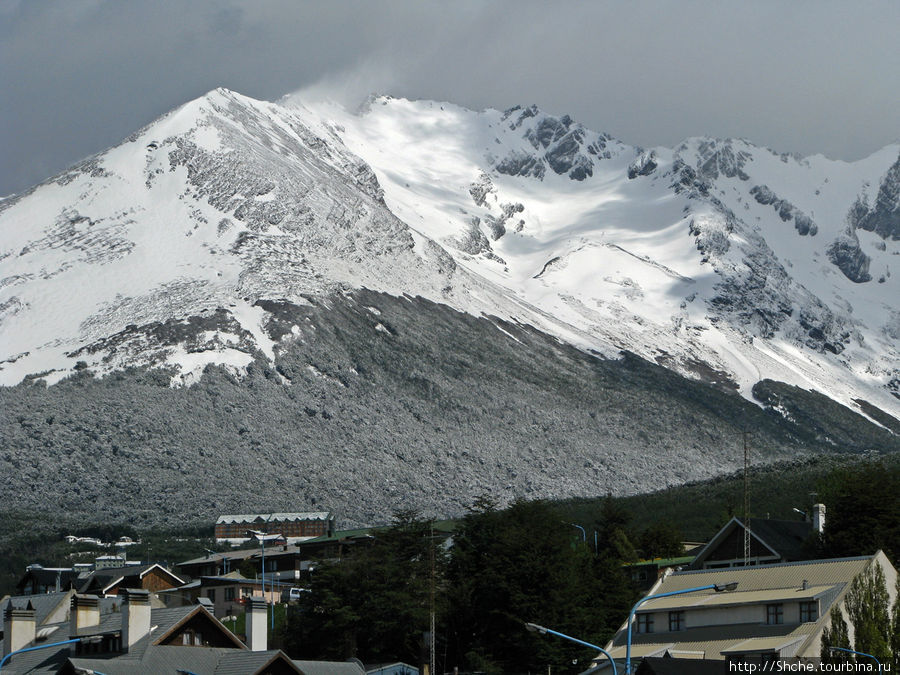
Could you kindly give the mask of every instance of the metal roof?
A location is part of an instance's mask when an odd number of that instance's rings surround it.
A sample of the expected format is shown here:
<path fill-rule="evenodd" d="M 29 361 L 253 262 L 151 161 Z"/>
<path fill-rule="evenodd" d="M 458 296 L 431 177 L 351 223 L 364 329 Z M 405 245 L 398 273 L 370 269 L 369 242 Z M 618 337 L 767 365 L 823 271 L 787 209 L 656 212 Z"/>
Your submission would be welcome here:
<path fill-rule="evenodd" d="M 739 591 L 715 593 L 711 591 L 673 596 L 651 600 L 641 605 L 637 613 L 642 613 L 681 609 L 694 609 L 706 607 L 722 607 L 792 601 L 811 600 L 827 593 L 837 586 L 842 587 L 843 583 L 811 586 L 806 589 L 798 588 L 782 588 L 754 591 Z"/>
<path fill-rule="evenodd" d="M 674 631 L 634 634 L 632 638 L 632 657 L 661 656 L 669 650 L 703 652 L 705 658 L 721 659 L 726 652 L 739 653 L 753 649 L 763 651 L 774 649 L 776 644 L 794 653 L 801 652 L 827 620 L 829 607 L 843 597 L 851 581 L 877 560 L 882 565 L 891 565 L 882 552 L 871 556 L 786 563 L 770 565 L 675 572 L 658 582 L 647 595 L 652 595 L 714 584 L 738 583 L 737 591 L 717 593 L 711 590 L 648 601 L 637 610 L 662 611 L 677 608 L 725 607 L 791 599 L 797 600 L 819 598 L 821 606 L 818 619 L 812 622 L 770 625 L 755 623 L 712 625 Z M 616 658 L 625 657 L 626 626 L 624 622 L 606 649 Z M 801 589 L 804 581 L 808 583 L 808 589 Z"/>
<path fill-rule="evenodd" d="M 814 585 L 832 585 L 836 583 L 849 581 L 865 569 L 875 556 L 861 556 L 859 557 L 782 563 L 769 565 L 681 571 L 672 574 L 665 578 L 657 592 L 665 592 L 712 584 L 720 584 L 737 581 L 739 591 L 756 591 L 780 588 L 799 588 L 805 580 Z"/>
<path fill-rule="evenodd" d="M 722 651 L 723 654 L 731 654 L 748 653 L 764 651 L 780 650 L 790 645 L 798 642 L 804 639 L 805 635 L 796 635 L 798 636 L 778 637 L 756 637 L 747 639 L 737 643 Z"/>
<path fill-rule="evenodd" d="M 235 523 L 242 524 L 251 524 L 260 522 L 265 523 L 275 521 L 329 520 L 333 515 L 329 512 L 296 512 L 292 513 L 247 514 L 220 515 L 215 524 L 231 524 Z"/>
<path fill-rule="evenodd" d="M 357 663 L 353 662 L 306 661 L 299 660 L 292 661 L 300 670 L 304 675 L 364 675 L 366 671 Z"/>

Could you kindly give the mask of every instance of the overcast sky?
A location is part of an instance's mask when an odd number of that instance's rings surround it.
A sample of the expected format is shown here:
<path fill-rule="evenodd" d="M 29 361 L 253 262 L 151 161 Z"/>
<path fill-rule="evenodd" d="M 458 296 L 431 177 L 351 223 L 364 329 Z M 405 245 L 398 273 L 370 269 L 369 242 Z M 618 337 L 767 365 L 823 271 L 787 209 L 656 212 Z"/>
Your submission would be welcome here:
<path fill-rule="evenodd" d="M 220 85 L 255 98 L 273 100 L 298 89 L 356 104 L 371 92 L 450 101 L 476 109 L 535 103 L 550 113 L 568 113 L 587 126 L 638 146 L 673 145 L 689 135 L 736 136 L 779 150 L 853 160 L 900 138 L 900 0 L 827 2 L 823 0 L 564 2 L 518 0 L 489 2 L 361 1 L 237 0 L 134 0 L 0 0 L 0 195 L 21 190 L 116 142 L 168 110 Z"/>

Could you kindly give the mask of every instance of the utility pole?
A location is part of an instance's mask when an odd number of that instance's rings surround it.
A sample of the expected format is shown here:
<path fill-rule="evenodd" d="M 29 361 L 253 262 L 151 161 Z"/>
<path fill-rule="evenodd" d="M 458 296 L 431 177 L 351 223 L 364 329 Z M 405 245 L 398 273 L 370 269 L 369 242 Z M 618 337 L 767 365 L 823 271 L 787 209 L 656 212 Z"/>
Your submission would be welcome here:
<path fill-rule="evenodd" d="M 744 460 L 743 488 L 744 492 L 743 496 L 744 526 L 744 567 L 748 566 L 750 558 L 750 527 L 749 518 L 750 508 L 749 473 L 750 469 L 749 454 L 748 431 L 742 431 L 743 438 Z"/>
<path fill-rule="evenodd" d="M 429 653 L 430 675 L 435 675 L 436 671 L 436 647 L 435 624 L 435 547 L 434 520 L 430 520 L 430 565 L 431 569 L 430 590 L 430 622 Z"/>

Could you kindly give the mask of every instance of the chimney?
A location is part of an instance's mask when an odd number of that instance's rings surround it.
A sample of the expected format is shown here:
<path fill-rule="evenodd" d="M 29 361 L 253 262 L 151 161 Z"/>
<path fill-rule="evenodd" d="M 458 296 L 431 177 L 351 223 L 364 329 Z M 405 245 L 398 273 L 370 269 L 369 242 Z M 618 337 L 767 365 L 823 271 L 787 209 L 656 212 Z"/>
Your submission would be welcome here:
<path fill-rule="evenodd" d="M 813 516 L 812 520 L 813 524 L 813 528 L 817 533 L 822 534 L 824 530 L 826 509 L 825 505 L 820 503 L 813 505 Z"/>
<path fill-rule="evenodd" d="M 30 599 L 24 608 L 16 608 L 11 599 L 3 616 L 4 637 L 3 642 L 3 653 L 4 657 L 33 643 L 36 635 L 36 628 L 35 611 Z"/>
<path fill-rule="evenodd" d="M 151 621 L 151 608 L 149 591 L 141 589 L 126 589 L 124 602 L 122 608 L 122 646 L 127 652 L 140 640 L 149 634 Z"/>
<path fill-rule="evenodd" d="M 98 626 L 100 622 L 100 617 L 99 600 L 98 596 L 92 595 L 75 594 L 71 599 L 70 606 L 70 636 L 74 638 L 83 630 Z"/>
<path fill-rule="evenodd" d="M 267 604 L 264 597 L 260 596 L 253 596 L 247 600 L 246 611 L 246 629 L 247 640 L 246 644 L 251 651 L 267 651 Z"/>

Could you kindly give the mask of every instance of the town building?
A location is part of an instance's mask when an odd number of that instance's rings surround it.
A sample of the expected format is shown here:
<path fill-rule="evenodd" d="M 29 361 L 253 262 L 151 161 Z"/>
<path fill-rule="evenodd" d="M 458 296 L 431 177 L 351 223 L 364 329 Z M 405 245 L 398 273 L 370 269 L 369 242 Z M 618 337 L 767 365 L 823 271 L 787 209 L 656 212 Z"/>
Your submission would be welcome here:
<path fill-rule="evenodd" d="M 195 604 L 202 599 L 208 600 L 207 608 L 218 618 L 239 615 L 245 611 L 246 604 L 251 597 L 263 597 L 267 603 L 279 603 L 282 599 L 282 593 L 293 586 L 289 583 L 281 582 L 267 578 L 264 587 L 262 578 L 250 579 L 244 578 L 236 573 L 222 576 L 201 576 L 182 586 L 157 592 L 155 596 L 167 607 L 182 606 L 186 604 Z"/>
<path fill-rule="evenodd" d="M 251 541 L 252 537 L 248 532 L 252 530 L 264 532 L 268 534 L 281 534 L 289 544 L 315 537 L 332 535 L 334 528 L 334 516 L 329 512 L 298 512 L 296 513 L 282 513 L 223 515 L 218 518 L 215 527 L 215 538 L 217 543 L 228 543 L 234 545 L 240 545 Z"/>
<path fill-rule="evenodd" d="M 30 599 L 23 604 L 14 599 L 4 609 L 3 675 L 79 675 L 93 672 L 108 675 L 135 675 L 139 673 L 192 673 L 196 675 L 220 675 L 224 673 L 247 675 L 365 675 L 359 664 L 291 660 L 283 651 L 267 649 L 267 626 L 266 605 L 261 598 L 253 598 L 248 604 L 246 644 L 233 634 L 202 605 L 155 609 L 151 607 L 149 591 L 130 589 L 122 595 L 119 611 L 104 611 L 102 598 L 92 595 L 72 594 L 68 618 L 42 627 L 37 620 L 38 610 Z"/>
<path fill-rule="evenodd" d="M 849 628 L 851 643 L 855 635 L 844 604 L 854 580 L 881 570 L 892 605 L 896 599 L 897 571 L 881 551 L 871 556 L 674 572 L 664 576 L 645 597 L 707 586 L 737 584 L 734 591 L 716 592 L 712 590 L 692 591 L 649 600 L 639 605 L 633 620 L 631 654 L 633 662 L 647 656 L 740 662 L 749 659 L 798 659 L 821 656 L 823 629 L 830 627 L 832 609 L 840 612 Z M 605 648 L 618 662 L 627 656 L 627 620 Z M 606 658 L 602 657 L 595 663 L 602 672 Z"/>
<path fill-rule="evenodd" d="M 154 592 L 177 587 L 185 584 L 184 580 L 174 574 L 164 567 L 156 563 L 146 565 L 98 569 L 79 582 L 78 590 L 81 593 L 90 593 L 102 596 L 110 596 L 123 593 L 127 589 L 141 589 Z"/>
<path fill-rule="evenodd" d="M 801 520 L 781 520 L 754 518 L 748 519 L 749 528 L 745 527 L 743 519 L 733 518 L 699 551 L 691 565 L 691 569 L 707 569 L 770 564 L 805 560 L 809 559 L 814 551 L 816 539 L 824 531 L 825 507 L 821 503 L 813 507 L 813 522 Z M 749 529 L 749 555 L 745 561 L 745 532 Z"/>

